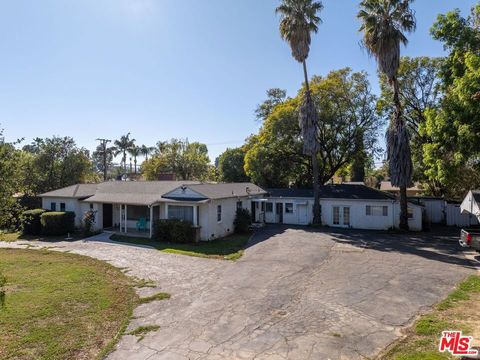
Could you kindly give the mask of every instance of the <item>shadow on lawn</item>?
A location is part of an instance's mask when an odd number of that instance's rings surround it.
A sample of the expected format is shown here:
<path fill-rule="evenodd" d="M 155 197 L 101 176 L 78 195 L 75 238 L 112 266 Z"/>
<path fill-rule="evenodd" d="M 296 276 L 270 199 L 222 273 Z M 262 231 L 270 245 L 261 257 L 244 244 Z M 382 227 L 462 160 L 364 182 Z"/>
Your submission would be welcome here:
<path fill-rule="evenodd" d="M 304 226 L 268 225 L 265 228 L 258 230 L 246 247 L 251 247 L 257 244 L 268 240 L 275 235 L 279 235 L 288 230 L 294 230 L 309 233 L 326 235 L 330 239 L 338 243 L 347 244 L 354 246 L 377 251 L 388 252 L 396 252 L 402 254 L 409 254 L 422 257 L 430 260 L 452 264 L 472 269 L 478 268 L 479 264 L 464 257 L 464 253 L 465 249 L 460 246 L 458 242 L 460 230 L 455 228 L 438 226 L 427 232 L 412 232 L 406 233 L 349 229 L 345 229 L 326 227 L 315 228 Z M 311 241 L 322 241 L 318 237 L 312 238 Z"/>

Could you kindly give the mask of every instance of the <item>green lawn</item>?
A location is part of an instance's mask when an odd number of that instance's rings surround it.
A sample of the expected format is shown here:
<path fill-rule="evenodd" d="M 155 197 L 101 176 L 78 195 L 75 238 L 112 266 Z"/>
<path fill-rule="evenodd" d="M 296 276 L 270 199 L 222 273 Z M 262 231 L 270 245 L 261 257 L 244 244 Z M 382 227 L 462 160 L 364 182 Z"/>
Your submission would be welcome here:
<path fill-rule="evenodd" d="M 405 338 L 393 344 L 387 352 L 380 358 L 395 360 L 435 360 L 452 359 L 456 358 L 446 353 L 439 353 L 438 346 L 441 332 L 445 330 L 461 330 L 464 334 L 473 336 L 476 345 L 480 344 L 480 276 L 472 275 L 458 285 L 456 290 L 451 293 L 447 298 L 436 306 L 431 313 L 421 316 L 409 330 Z"/>
<path fill-rule="evenodd" d="M 0 308 L 0 359 L 92 359 L 100 357 L 109 349 L 127 325 L 134 307 L 138 302 L 138 298 L 133 288 L 131 279 L 127 278 L 121 271 L 106 263 L 83 256 L 44 250 L 0 249 L 0 271 L 6 278 L 4 307 Z"/>
<path fill-rule="evenodd" d="M 31 235 L 24 235 L 19 232 L 5 233 L 7 232 L 0 232 L 0 241 L 11 242 L 20 240 L 33 241 L 64 241 L 67 236 L 68 235 L 56 236 Z M 80 232 L 75 232 L 70 235 L 73 240 L 86 238 L 84 234 Z"/>
<path fill-rule="evenodd" d="M 110 238 L 111 240 L 128 243 L 146 245 L 151 246 L 163 252 L 179 254 L 198 257 L 223 259 L 232 260 L 237 260 L 242 256 L 245 247 L 251 234 L 236 234 L 221 239 L 210 241 L 203 241 L 196 243 L 183 244 L 175 243 L 168 243 L 156 241 L 145 238 L 123 236 L 114 234 Z"/>

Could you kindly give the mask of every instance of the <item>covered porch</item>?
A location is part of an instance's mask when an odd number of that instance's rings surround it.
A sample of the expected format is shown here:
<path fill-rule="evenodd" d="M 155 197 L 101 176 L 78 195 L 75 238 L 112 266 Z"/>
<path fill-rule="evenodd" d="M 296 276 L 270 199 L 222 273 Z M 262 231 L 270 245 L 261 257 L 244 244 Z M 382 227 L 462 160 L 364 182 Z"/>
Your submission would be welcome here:
<path fill-rule="evenodd" d="M 112 217 L 111 225 L 104 221 L 104 230 L 114 232 L 122 235 L 137 236 L 149 238 L 153 237 L 153 229 L 155 221 L 161 219 L 177 219 L 191 222 L 194 228 L 200 229 L 199 220 L 199 204 L 183 204 L 162 202 L 149 205 L 121 204 L 109 204 L 112 206 L 111 219 Z M 105 211 L 105 203 L 103 214 L 109 216 L 108 211 Z"/>

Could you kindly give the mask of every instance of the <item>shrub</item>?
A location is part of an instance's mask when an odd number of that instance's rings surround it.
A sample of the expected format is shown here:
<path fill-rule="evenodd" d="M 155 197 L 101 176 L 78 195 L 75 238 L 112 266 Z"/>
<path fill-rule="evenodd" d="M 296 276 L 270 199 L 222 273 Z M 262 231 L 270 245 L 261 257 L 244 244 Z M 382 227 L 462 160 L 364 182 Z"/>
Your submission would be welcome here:
<path fill-rule="evenodd" d="M 153 238 L 160 241 L 183 243 L 193 242 L 195 235 L 195 231 L 190 222 L 175 219 L 163 220 L 164 219 L 155 221 L 154 225 Z"/>
<path fill-rule="evenodd" d="M 34 235 L 39 235 L 41 232 L 41 215 L 47 211 L 43 209 L 34 209 L 32 210 L 28 210 L 23 212 L 21 218 L 21 227 L 23 234 Z"/>
<path fill-rule="evenodd" d="M 97 211 L 91 210 L 89 210 L 85 212 L 82 220 L 84 233 L 85 235 L 89 235 L 92 234 L 92 230 L 94 223 L 95 225 Z"/>
<path fill-rule="evenodd" d="M 238 233 L 247 233 L 251 224 L 251 217 L 250 213 L 247 209 L 239 208 L 236 212 L 236 216 L 234 222 L 235 232 Z"/>
<path fill-rule="evenodd" d="M 46 235 L 63 235 L 74 231 L 74 224 L 75 212 L 46 212 L 41 215 L 41 219 L 42 233 Z"/>

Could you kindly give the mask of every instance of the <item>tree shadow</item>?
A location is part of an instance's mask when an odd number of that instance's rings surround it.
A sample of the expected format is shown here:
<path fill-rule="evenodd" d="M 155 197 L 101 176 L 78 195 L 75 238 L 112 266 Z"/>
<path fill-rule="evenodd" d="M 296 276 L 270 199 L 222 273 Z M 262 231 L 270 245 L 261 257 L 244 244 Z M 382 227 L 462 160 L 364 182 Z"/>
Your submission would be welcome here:
<path fill-rule="evenodd" d="M 427 232 L 413 232 L 403 233 L 397 232 L 334 228 L 328 227 L 321 227 L 317 228 L 305 226 L 268 225 L 263 228 L 258 230 L 246 247 L 251 247 L 268 240 L 273 236 L 280 235 L 290 229 L 301 231 L 305 233 L 312 233 L 324 235 L 335 242 L 349 245 L 365 249 L 384 252 L 395 252 L 401 254 L 408 254 L 439 262 L 456 265 L 471 269 L 477 269 L 480 265 L 480 263 L 468 259 L 464 256 L 464 252 L 469 251 L 460 246 L 458 242 L 460 234 L 460 229 L 440 226 L 436 226 Z M 475 260 L 480 261 L 480 256 L 477 256 Z M 317 237 L 311 241 L 319 241 Z"/>

